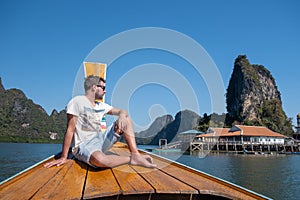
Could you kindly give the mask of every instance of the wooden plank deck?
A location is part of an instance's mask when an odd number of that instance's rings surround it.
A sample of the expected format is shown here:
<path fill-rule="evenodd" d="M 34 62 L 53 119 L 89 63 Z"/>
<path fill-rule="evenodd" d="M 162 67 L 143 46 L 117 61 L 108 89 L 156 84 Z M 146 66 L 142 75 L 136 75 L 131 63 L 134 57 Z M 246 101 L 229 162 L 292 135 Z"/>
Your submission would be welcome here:
<path fill-rule="evenodd" d="M 69 160 L 65 165 L 48 169 L 43 167 L 44 162 L 21 174 L 5 182 L 0 185 L 0 199 L 78 199 L 145 199 L 149 200 L 156 199 L 247 199 L 268 199 L 268 198 L 243 188 L 201 172 L 153 155 L 154 161 L 159 167 L 153 169 L 146 168 L 139 166 L 124 165 L 113 168 L 102 169 L 95 169 L 75 160 Z M 129 151 L 126 145 L 118 143 L 112 148 L 111 153 L 115 153 L 121 155 L 129 155 Z"/>

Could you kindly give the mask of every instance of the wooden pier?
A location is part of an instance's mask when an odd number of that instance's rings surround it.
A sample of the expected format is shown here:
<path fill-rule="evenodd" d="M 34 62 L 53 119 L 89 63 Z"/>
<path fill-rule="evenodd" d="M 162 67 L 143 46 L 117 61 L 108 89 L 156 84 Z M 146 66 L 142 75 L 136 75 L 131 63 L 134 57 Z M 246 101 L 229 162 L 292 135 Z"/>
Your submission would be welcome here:
<path fill-rule="evenodd" d="M 267 197 L 207 174 L 182 165 L 178 163 L 153 155 L 154 161 L 159 167 L 152 169 L 146 168 L 139 166 L 123 165 L 113 168 L 92 168 L 81 162 L 74 160 L 69 160 L 65 165 L 48 169 L 43 167 L 43 163 L 50 161 L 48 159 L 8 180 L 1 183 L 0 188 L 0 199 L 66 199 L 145 199 L 149 200 L 156 199 L 219 199 L 268 199 Z M 112 148 L 111 153 L 122 155 L 129 155 L 129 151 L 126 145 L 122 143 L 118 143 Z"/>
<path fill-rule="evenodd" d="M 191 152 L 196 151 L 204 151 L 221 152 L 225 152 L 246 153 L 244 152 L 253 153 L 280 153 L 295 152 L 299 152 L 300 150 L 298 144 L 288 144 L 290 145 L 282 144 L 271 144 L 249 143 L 243 142 L 245 143 L 229 141 L 223 142 L 208 142 L 194 141 L 190 143 L 190 150 Z"/>

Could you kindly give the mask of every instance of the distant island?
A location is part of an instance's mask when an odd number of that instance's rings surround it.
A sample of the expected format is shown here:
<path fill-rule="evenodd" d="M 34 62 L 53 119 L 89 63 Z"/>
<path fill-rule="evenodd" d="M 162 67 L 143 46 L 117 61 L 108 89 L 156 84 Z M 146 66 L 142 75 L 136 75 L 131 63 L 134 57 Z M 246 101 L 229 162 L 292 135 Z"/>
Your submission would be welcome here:
<path fill-rule="evenodd" d="M 254 65 L 250 63 L 245 55 L 239 55 L 235 60 L 233 72 L 227 90 L 226 95 L 227 113 L 223 113 L 219 114 L 215 113 L 209 114 L 205 113 L 202 117 L 193 111 L 187 110 L 181 111 L 176 114 L 174 118 L 170 115 L 158 117 L 149 128 L 136 134 L 138 144 L 157 144 L 160 138 L 166 138 L 170 141 L 177 133 L 193 129 L 205 132 L 210 127 L 230 127 L 233 125 L 241 125 L 264 126 L 276 132 L 289 136 L 293 135 L 292 119 L 287 117 L 282 107 L 281 97 L 274 79 L 269 71 L 263 65 Z M 35 104 L 32 100 L 28 99 L 22 91 L 18 89 L 11 89 L 5 90 L 0 76 L 0 142 L 61 143 L 67 126 L 66 115 L 66 110 L 59 111 L 53 110 L 50 117 L 40 105 Z"/>

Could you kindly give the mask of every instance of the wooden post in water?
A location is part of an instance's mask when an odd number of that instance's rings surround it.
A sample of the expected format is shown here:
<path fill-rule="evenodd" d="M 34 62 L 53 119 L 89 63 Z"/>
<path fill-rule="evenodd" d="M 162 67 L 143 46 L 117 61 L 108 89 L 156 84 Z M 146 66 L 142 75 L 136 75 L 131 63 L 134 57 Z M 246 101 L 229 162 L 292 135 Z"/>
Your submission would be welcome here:
<path fill-rule="evenodd" d="M 235 141 L 234 143 L 234 147 L 236 154 L 237 152 L 237 146 Z"/>
<path fill-rule="evenodd" d="M 261 153 L 262 151 L 262 145 L 259 145 L 259 149 Z"/>

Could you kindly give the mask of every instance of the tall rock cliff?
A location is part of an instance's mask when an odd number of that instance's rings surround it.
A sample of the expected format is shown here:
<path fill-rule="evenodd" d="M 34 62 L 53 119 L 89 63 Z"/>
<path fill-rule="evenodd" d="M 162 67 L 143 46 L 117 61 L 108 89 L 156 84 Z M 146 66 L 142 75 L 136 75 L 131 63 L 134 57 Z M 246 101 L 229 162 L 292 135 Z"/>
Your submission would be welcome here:
<path fill-rule="evenodd" d="M 55 142 L 51 141 L 49 135 L 51 132 L 56 133 L 58 139 L 62 139 L 66 128 L 66 114 L 64 110 L 58 113 L 58 112 L 54 110 L 50 117 L 46 112 L 40 105 L 35 104 L 32 100 L 28 99 L 24 93 L 20 90 L 15 88 L 6 90 L 3 86 L 0 77 L 0 141 L 3 142 Z"/>
<path fill-rule="evenodd" d="M 175 119 L 165 127 L 159 132 L 158 132 L 152 140 L 150 144 L 157 145 L 158 145 L 159 141 L 159 139 L 167 139 L 168 143 L 170 142 L 176 137 L 177 133 L 180 133 L 188 130 L 195 129 L 199 124 L 199 122 L 200 116 L 196 113 L 192 111 L 188 110 L 184 110 L 179 112 L 175 115 Z"/>
<path fill-rule="evenodd" d="M 155 121 L 151 124 L 149 128 L 136 134 L 136 140 L 138 144 L 149 144 L 153 139 L 156 135 L 158 133 L 175 119 L 170 115 L 165 115 L 155 119 Z"/>
<path fill-rule="evenodd" d="M 250 63 L 245 55 L 239 55 L 235 61 L 234 68 L 227 90 L 226 99 L 228 113 L 226 122 L 229 127 L 233 123 L 248 125 L 260 125 L 265 126 L 274 131 L 282 134 L 289 135 L 293 133 L 291 119 L 288 119 L 282 107 L 281 95 L 271 74 L 263 65 L 254 65 Z"/>
<path fill-rule="evenodd" d="M 179 112 L 175 115 L 175 119 L 170 115 L 165 115 L 156 119 L 147 130 L 137 133 L 136 134 L 137 143 L 139 144 L 143 144 L 158 145 L 159 143 L 159 139 L 167 139 L 168 143 L 172 141 L 176 136 L 178 133 L 193 129 L 196 129 L 199 124 L 199 122 L 200 116 L 194 112 L 189 110 L 184 110 Z"/>

